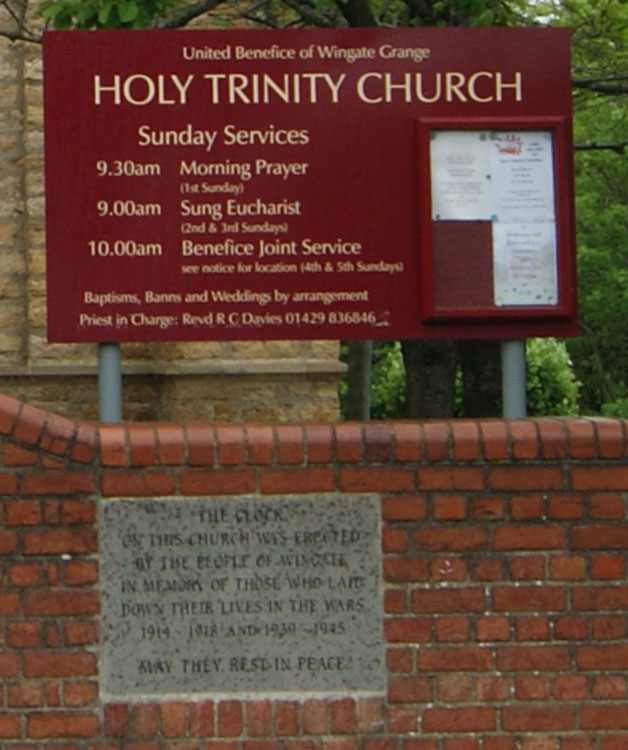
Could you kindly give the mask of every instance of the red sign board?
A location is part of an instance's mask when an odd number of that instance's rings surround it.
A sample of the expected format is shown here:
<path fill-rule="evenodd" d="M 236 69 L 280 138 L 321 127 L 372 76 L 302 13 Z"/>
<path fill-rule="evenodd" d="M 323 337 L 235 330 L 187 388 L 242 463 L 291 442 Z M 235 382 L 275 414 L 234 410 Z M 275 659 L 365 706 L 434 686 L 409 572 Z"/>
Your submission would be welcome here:
<path fill-rule="evenodd" d="M 44 35 L 44 66 L 48 327 L 49 341 L 101 342 L 179 340 L 495 337 L 574 334 L 575 318 L 568 33 L 560 29 L 386 29 L 382 30 L 50 32 Z"/>

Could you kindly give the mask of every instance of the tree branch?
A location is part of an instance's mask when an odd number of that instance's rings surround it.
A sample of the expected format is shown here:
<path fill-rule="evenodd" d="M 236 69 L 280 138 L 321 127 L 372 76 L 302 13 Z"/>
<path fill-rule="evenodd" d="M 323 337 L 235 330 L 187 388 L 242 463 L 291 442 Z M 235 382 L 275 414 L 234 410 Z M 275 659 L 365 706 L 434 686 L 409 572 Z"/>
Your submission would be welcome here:
<path fill-rule="evenodd" d="M 628 94 L 628 83 L 612 82 L 605 80 L 580 80 L 576 79 L 572 81 L 573 88 L 578 88 L 605 94 Z"/>
<path fill-rule="evenodd" d="M 192 20 L 214 9 L 227 0 L 200 0 L 176 11 L 164 20 L 157 23 L 157 28 L 164 29 L 171 29 L 184 27 Z"/>
<path fill-rule="evenodd" d="M 615 143 L 600 144 L 593 142 L 588 144 L 574 145 L 574 150 L 579 151 L 604 150 L 610 150 L 620 155 L 624 155 L 625 150 L 628 146 L 628 140 Z"/>

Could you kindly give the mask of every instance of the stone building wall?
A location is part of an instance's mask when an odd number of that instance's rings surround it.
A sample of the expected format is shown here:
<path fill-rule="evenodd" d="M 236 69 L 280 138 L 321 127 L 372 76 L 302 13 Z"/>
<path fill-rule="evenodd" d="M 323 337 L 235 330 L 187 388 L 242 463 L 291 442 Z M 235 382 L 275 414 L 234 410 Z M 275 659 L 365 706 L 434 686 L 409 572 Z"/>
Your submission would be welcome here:
<path fill-rule="evenodd" d="M 48 344 L 46 338 L 42 75 L 40 44 L 0 40 L 0 390 L 75 418 L 95 418 L 97 411 L 96 346 L 81 344 Z M 344 367 L 338 361 L 338 342 L 216 342 L 181 344 L 131 344 L 122 346 L 124 419 L 279 419 L 330 420 L 338 417 L 337 384 Z M 28 27 L 38 33 L 38 21 L 30 17 Z"/>

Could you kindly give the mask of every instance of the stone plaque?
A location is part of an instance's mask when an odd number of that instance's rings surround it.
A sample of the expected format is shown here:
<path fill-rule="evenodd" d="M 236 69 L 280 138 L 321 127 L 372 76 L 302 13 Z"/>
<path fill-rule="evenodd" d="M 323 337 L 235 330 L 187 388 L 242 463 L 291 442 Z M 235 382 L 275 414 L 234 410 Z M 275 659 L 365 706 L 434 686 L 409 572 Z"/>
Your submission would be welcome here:
<path fill-rule="evenodd" d="M 306 496 L 139 499 L 107 499 L 101 503 L 99 516 L 102 623 L 101 689 L 105 695 L 120 697 L 162 697 L 186 694 L 287 694 L 380 693 L 384 692 L 379 514 L 379 498 L 373 495 L 310 495 Z"/>

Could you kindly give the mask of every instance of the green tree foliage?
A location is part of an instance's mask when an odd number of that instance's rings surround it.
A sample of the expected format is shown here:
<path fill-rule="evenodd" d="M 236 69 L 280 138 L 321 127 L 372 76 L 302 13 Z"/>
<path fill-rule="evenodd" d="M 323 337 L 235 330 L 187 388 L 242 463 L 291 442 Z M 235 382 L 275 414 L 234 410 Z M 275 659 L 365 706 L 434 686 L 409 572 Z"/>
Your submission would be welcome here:
<path fill-rule="evenodd" d="M 157 18 L 164 16 L 166 12 L 177 4 L 177 0 L 51 0 L 44 2 L 40 8 L 40 14 L 45 20 L 50 21 L 54 29 L 98 29 L 129 28 L 134 29 L 150 27 Z"/>
<path fill-rule="evenodd" d="M 571 361 L 565 343 L 551 338 L 537 338 L 526 341 L 526 361 L 527 365 L 526 382 L 526 396 L 529 416 L 557 415 L 578 415 L 578 393 L 580 384 L 574 374 Z"/>

